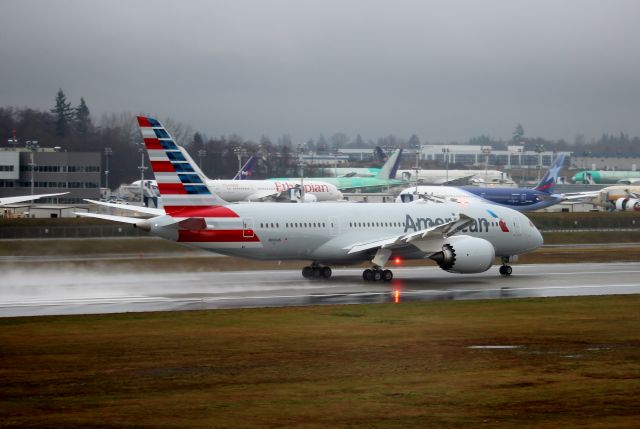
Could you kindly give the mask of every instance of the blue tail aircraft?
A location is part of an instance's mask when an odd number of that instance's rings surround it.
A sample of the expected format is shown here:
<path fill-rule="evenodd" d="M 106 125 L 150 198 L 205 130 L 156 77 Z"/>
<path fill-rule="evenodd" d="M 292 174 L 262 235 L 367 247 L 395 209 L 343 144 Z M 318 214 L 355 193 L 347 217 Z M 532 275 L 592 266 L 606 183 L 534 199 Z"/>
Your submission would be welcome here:
<path fill-rule="evenodd" d="M 511 208 L 520 211 L 532 211 L 542 209 L 574 198 L 559 194 L 553 194 L 554 188 L 565 158 L 565 153 L 560 153 L 556 158 L 553 164 L 540 181 L 534 188 L 513 188 L 469 186 L 456 187 L 448 186 L 423 186 L 413 187 L 403 190 L 398 197 L 397 202 L 411 202 L 419 198 L 437 198 L 446 199 L 453 198 L 457 199 L 472 198 L 481 198 L 499 205 Z"/>

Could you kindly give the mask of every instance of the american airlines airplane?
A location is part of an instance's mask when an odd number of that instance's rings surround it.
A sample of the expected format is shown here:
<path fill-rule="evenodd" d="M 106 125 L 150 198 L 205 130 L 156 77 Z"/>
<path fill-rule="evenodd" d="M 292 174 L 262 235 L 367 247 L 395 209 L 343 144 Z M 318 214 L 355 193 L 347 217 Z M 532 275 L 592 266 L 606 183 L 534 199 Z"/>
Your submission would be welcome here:
<path fill-rule="evenodd" d="M 348 204 L 338 203 L 285 205 L 276 203 L 244 204 L 228 204 L 206 186 L 194 163 L 189 161 L 160 123 L 152 118 L 139 116 L 138 121 L 164 203 L 164 210 L 106 203 L 102 205 L 143 212 L 153 216 L 147 219 L 87 213 L 77 215 L 128 223 L 158 236 L 190 246 L 223 254 L 263 260 L 306 260 L 312 262 L 301 270 L 304 278 L 329 278 L 333 274 L 329 264 L 356 264 L 367 260 L 372 266 L 363 271 L 363 279 L 391 281 L 393 274 L 386 266 L 391 259 L 432 259 L 443 269 L 453 273 L 479 273 L 490 269 L 496 256 L 502 259 L 501 274 L 510 275 L 513 269 L 507 264 L 518 255 L 539 248 L 544 243 L 540 233 L 527 217 L 514 210 L 480 202 L 463 205 L 451 202 L 414 204 Z"/>

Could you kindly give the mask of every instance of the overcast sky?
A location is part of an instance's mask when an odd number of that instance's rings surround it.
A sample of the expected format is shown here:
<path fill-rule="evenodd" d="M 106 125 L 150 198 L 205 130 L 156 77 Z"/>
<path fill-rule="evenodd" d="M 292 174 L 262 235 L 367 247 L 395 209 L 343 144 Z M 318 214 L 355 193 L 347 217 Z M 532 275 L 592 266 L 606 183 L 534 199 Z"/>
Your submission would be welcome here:
<path fill-rule="evenodd" d="M 96 119 L 103 113 L 143 112 L 184 122 L 211 136 L 235 133 L 252 139 L 289 133 L 295 142 L 339 132 L 371 138 L 391 134 L 406 137 L 416 133 L 422 141 L 464 141 L 481 134 L 508 139 L 518 121 L 523 124 L 527 135 L 573 140 L 579 132 L 589 137 L 622 132 L 640 136 L 640 1 L 630 0 L 441 0 L 357 0 L 245 0 L 204 1 L 4 0 L 0 2 L 0 105 L 50 109 L 59 87 L 75 105 L 84 97 Z"/>

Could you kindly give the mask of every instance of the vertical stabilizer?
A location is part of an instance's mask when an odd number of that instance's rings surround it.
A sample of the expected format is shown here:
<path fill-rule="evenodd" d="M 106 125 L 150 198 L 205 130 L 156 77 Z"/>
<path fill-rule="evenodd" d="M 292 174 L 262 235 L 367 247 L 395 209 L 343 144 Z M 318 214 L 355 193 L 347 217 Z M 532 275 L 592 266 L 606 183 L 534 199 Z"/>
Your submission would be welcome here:
<path fill-rule="evenodd" d="M 240 171 L 234 176 L 232 180 L 244 180 L 251 179 L 252 175 L 253 175 L 253 171 L 257 162 L 257 157 L 253 154 L 246 162 L 242 167 Z"/>
<path fill-rule="evenodd" d="M 564 163 L 565 158 L 566 154 L 561 152 L 556 158 L 551 166 L 534 189 L 535 190 L 551 194 L 554 190 L 557 180 L 560 171 Z"/>
<path fill-rule="evenodd" d="M 138 121 L 158 188 L 164 207 L 168 214 L 178 212 L 186 208 L 197 208 L 226 205 L 226 202 L 212 193 L 205 184 L 206 178 L 188 154 L 184 148 L 178 146 L 159 121 L 151 117 L 137 116 Z"/>
<path fill-rule="evenodd" d="M 400 162 L 401 156 L 403 149 L 401 148 L 395 151 L 388 159 L 382 167 L 376 176 L 376 178 L 383 179 L 394 179 L 396 175 Z"/>

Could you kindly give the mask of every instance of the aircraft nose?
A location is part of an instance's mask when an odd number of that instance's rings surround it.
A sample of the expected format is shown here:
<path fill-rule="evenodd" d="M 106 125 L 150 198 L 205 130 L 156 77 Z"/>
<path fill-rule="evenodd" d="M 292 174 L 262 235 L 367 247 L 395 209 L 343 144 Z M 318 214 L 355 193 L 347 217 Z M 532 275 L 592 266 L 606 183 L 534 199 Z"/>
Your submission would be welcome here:
<path fill-rule="evenodd" d="M 540 247 L 544 244 L 544 240 L 542 235 L 540 231 L 531 223 L 532 227 L 532 237 L 535 244 L 535 248 L 539 248 Z"/>

